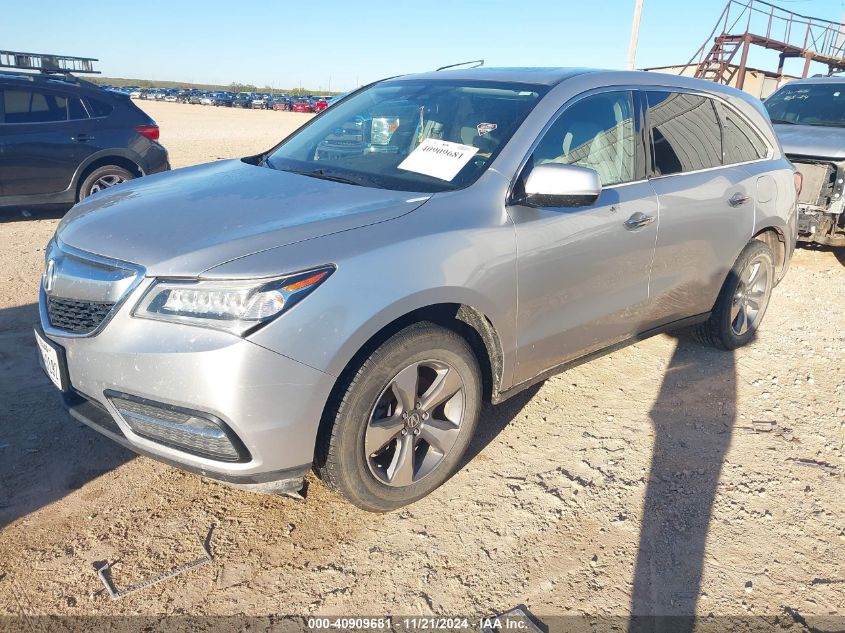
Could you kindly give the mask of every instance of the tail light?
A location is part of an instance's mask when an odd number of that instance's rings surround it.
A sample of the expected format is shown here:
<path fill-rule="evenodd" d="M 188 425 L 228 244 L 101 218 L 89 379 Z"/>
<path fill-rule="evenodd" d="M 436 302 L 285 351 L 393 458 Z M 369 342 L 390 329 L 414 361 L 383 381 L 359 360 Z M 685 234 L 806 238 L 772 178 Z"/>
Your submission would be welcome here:
<path fill-rule="evenodd" d="M 803 176 L 801 172 L 796 170 L 793 175 L 794 185 L 796 194 L 800 194 L 802 189 L 803 183 Z"/>
<path fill-rule="evenodd" d="M 135 127 L 134 130 L 143 136 L 150 140 L 157 141 L 160 135 L 158 126 L 154 124 L 150 125 L 140 125 Z"/>

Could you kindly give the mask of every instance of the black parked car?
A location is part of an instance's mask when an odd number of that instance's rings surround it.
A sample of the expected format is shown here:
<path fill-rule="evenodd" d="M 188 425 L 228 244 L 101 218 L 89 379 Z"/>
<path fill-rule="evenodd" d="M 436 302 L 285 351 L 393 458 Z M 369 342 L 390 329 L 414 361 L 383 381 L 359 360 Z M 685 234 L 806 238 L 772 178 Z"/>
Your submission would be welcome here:
<path fill-rule="evenodd" d="M 166 148 L 158 143 L 159 127 L 124 94 L 104 90 L 94 84 L 66 75 L 33 74 L 0 72 L 0 207 L 68 206 L 96 192 L 134 178 L 170 169 Z"/>
<path fill-rule="evenodd" d="M 220 92 L 215 95 L 214 100 L 214 105 L 220 107 L 232 107 L 234 100 L 234 95 L 230 93 Z"/>
<path fill-rule="evenodd" d="M 247 92 L 239 92 L 235 97 L 233 103 L 233 107 L 250 108 L 253 100 L 255 97 L 254 93 Z"/>

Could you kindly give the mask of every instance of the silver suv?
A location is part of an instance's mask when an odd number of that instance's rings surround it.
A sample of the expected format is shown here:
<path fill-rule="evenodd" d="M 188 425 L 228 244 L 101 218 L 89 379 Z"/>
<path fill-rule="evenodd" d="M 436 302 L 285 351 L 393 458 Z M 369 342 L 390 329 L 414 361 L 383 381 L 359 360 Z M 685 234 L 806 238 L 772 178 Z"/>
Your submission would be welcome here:
<path fill-rule="evenodd" d="M 472 69 L 407 76 L 376 83 L 346 97 L 265 154 L 187 168 L 114 187 L 80 203 L 64 218 L 47 250 L 37 335 L 43 363 L 74 417 L 135 451 L 217 480 L 259 491 L 294 493 L 312 466 L 328 486 L 367 511 L 387 511 L 424 497 L 454 473 L 474 432 L 484 399 L 497 403 L 578 361 L 659 332 L 693 325 L 703 342 L 730 350 L 753 340 L 773 288 L 787 269 L 796 239 L 796 178 L 759 103 L 728 87 L 661 74 L 560 69 Z"/>
<path fill-rule="evenodd" d="M 845 246 L 845 77 L 810 78 L 791 82 L 766 99 L 765 105 L 786 155 L 804 176 L 798 202 L 798 240 L 834 246 Z"/>

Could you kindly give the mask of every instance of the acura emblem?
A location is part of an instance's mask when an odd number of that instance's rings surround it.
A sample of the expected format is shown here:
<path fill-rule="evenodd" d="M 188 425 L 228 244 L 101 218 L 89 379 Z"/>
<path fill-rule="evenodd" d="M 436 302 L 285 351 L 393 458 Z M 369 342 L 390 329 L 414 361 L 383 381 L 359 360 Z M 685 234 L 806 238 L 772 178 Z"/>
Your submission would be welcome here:
<path fill-rule="evenodd" d="M 44 275 L 44 290 L 48 293 L 52 291 L 54 285 L 56 272 L 55 269 L 55 260 L 50 259 L 47 263 Z"/>

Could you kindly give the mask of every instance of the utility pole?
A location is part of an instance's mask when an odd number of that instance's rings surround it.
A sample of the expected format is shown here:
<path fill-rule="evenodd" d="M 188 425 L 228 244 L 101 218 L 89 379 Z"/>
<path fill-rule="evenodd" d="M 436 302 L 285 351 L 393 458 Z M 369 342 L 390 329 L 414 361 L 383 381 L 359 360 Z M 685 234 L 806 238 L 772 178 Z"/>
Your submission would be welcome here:
<path fill-rule="evenodd" d="M 638 40 L 641 16 L 643 0 L 635 0 L 635 6 L 627 62 L 627 69 L 632 71 L 635 67 L 635 62 Z"/>

